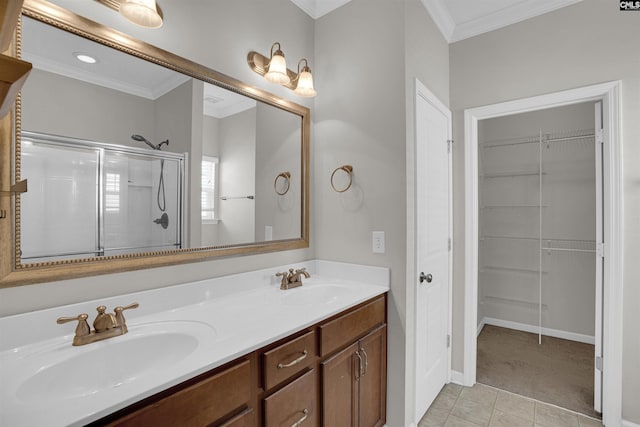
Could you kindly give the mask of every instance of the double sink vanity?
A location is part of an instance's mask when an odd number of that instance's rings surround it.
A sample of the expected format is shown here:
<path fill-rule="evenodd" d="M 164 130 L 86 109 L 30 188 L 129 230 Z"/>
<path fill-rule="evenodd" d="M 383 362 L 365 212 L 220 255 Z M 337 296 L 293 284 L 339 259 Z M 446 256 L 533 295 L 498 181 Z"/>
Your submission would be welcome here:
<path fill-rule="evenodd" d="M 0 318 L 1 351 L 0 356 L 0 425 L 14 426 L 55 425 L 134 425 L 295 426 L 384 425 L 386 400 L 386 294 L 389 289 L 389 269 L 316 260 L 297 264 L 296 269 L 304 269 L 311 278 L 301 277 L 303 285 L 282 290 L 285 281 L 275 275 L 287 269 L 282 267 L 268 269 Z M 135 301 L 140 307 L 126 311 L 128 333 L 83 345 L 73 345 L 77 321 L 58 326 L 56 318 L 94 312 L 97 306 L 123 307 Z"/>
<path fill-rule="evenodd" d="M 14 105 L 17 88 L 2 105 L 13 105 L 13 113 L 0 117 L 0 288 L 92 277 L 232 257 L 309 248 L 310 164 L 310 109 L 135 38 L 75 12 L 113 19 L 120 1 L 19 0 L 0 3 L 2 21 L 17 24 L 0 26 L 0 47 L 9 42 L 5 63 L 34 65 Z M 386 419 L 386 334 L 389 269 L 316 260 L 8 316 L 0 318 L 0 426 L 109 426 L 289 426 L 296 427 L 383 426 Z M 176 33 L 194 45 L 181 22 L 182 6 L 168 2 L 162 7 L 169 18 L 161 31 L 166 40 Z M 104 59 L 79 73 L 72 52 L 93 52 L 118 64 L 115 77 Z M 169 85 L 157 85 L 128 93 L 131 81 L 153 83 L 147 76 L 164 76 Z M 223 99 L 236 104 L 233 115 L 224 115 L 212 105 Z M 205 164 L 219 169 L 217 179 L 207 179 Z M 286 177 L 286 192 L 277 188 L 280 177 Z M 202 183 L 218 182 L 218 188 L 200 188 Z M 77 197 L 77 189 L 91 189 L 86 197 Z M 164 142 L 152 145 L 141 133 Z M 58 211 L 52 214 L 48 200 L 55 200 Z M 231 154 L 245 151 L 241 164 Z M 167 159 L 182 158 L 179 168 Z M 241 130 L 252 137 L 233 137 Z M 215 208 L 202 203 L 210 196 Z M 62 171 L 75 178 L 60 179 Z M 238 139 L 247 145 L 239 151 Z M 152 150 L 140 145 L 145 140 Z"/>

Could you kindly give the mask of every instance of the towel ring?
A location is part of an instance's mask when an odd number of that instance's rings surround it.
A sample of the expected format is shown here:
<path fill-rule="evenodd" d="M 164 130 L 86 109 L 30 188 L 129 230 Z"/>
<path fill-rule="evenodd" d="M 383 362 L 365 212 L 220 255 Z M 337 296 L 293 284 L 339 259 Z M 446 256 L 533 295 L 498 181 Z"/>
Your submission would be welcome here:
<path fill-rule="evenodd" d="M 290 187 L 290 180 L 291 176 L 290 172 L 286 171 L 287 172 L 282 172 L 277 175 L 274 181 L 274 189 L 277 195 L 284 195 L 289 191 Z M 283 178 L 286 182 L 286 187 L 283 191 L 279 191 L 277 185 L 279 178 Z"/>
<path fill-rule="evenodd" d="M 353 166 L 349 165 L 344 165 L 339 167 L 334 170 L 331 176 L 331 185 L 334 191 L 339 192 L 337 193 L 342 193 L 346 191 L 351 187 L 353 179 Z M 341 170 L 348 174 L 349 178 L 349 180 L 348 184 L 345 188 L 341 189 L 336 188 L 335 184 L 334 183 L 334 177 L 336 173 L 336 172 L 340 171 Z"/>

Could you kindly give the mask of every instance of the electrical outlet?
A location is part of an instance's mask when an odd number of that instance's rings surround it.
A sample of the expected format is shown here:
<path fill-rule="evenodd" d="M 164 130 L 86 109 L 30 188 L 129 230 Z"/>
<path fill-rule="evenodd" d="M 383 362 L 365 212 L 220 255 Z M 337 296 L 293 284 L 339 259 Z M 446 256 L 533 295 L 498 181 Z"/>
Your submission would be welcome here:
<path fill-rule="evenodd" d="M 384 231 L 374 231 L 372 234 L 372 247 L 373 253 L 385 253 L 385 235 Z"/>

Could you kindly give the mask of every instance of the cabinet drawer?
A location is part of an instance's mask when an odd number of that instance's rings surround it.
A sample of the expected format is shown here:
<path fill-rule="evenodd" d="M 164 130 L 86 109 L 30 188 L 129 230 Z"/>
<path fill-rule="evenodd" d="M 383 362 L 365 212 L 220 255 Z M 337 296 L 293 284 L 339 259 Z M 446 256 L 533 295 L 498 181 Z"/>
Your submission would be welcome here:
<path fill-rule="evenodd" d="M 316 344 L 315 333 L 311 331 L 301 337 L 294 339 L 271 350 L 264 353 L 263 358 L 263 369 L 265 381 L 265 389 L 268 390 L 314 363 L 316 355 Z"/>
<path fill-rule="evenodd" d="M 316 383 L 316 371 L 312 370 L 275 393 L 264 400 L 264 415 L 265 427 L 276 427 L 297 425 L 299 421 L 301 427 L 316 427 L 318 424 L 318 420 L 316 408 L 316 396 L 317 392 Z"/>
<path fill-rule="evenodd" d="M 125 426 L 129 427 L 138 426 L 165 425 L 182 426 L 198 426 L 209 425 L 242 406 L 248 403 L 251 397 L 251 376 L 250 362 L 246 360 L 221 372 L 136 411 L 108 425 L 111 426 Z"/>
<path fill-rule="evenodd" d="M 320 339 L 320 356 L 323 357 L 363 336 L 363 335 L 377 326 L 385 323 L 385 302 L 384 295 L 376 299 L 352 312 L 324 324 L 319 327 Z"/>
<path fill-rule="evenodd" d="M 254 418 L 254 414 L 253 409 L 248 409 L 219 426 L 220 427 L 252 427 L 255 425 Z"/>

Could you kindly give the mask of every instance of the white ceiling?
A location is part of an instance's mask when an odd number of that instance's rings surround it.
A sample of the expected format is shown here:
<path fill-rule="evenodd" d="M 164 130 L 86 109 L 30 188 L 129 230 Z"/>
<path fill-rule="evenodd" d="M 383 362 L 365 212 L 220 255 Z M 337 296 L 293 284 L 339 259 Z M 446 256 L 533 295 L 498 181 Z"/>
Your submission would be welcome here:
<path fill-rule="evenodd" d="M 29 18 L 23 18 L 23 30 L 22 57 L 33 64 L 34 68 L 54 73 L 78 80 L 148 99 L 155 100 L 187 81 L 190 77 L 147 61 L 128 55 L 105 46 Z M 205 82 L 203 98 L 203 114 L 218 118 L 223 118 L 256 106 L 257 101 Z M 82 63 L 75 58 L 74 53 L 86 53 L 99 61 L 94 64 Z"/>
<path fill-rule="evenodd" d="M 450 43 L 458 41 L 500 28 L 558 9 L 578 2 L 583 0 L 420 0 L 433 19 L 446 40 Z M 349 2 L 351 0 L 290 0 L 315 19 Z"/>

